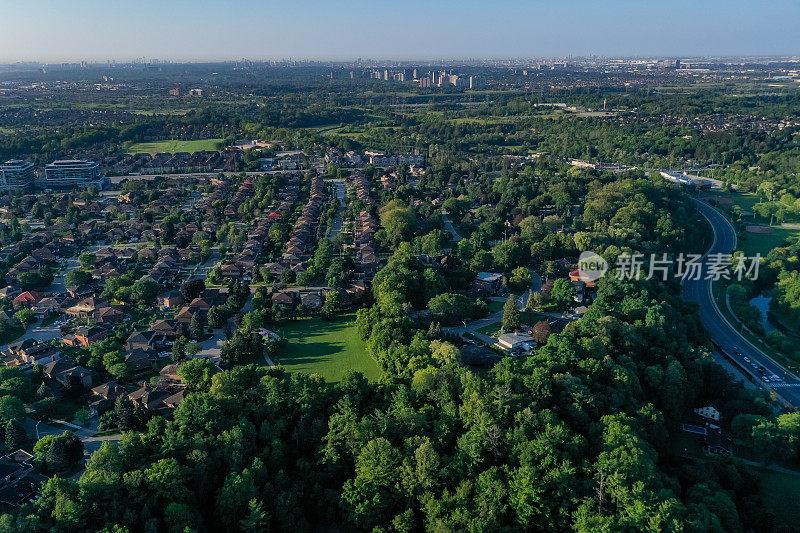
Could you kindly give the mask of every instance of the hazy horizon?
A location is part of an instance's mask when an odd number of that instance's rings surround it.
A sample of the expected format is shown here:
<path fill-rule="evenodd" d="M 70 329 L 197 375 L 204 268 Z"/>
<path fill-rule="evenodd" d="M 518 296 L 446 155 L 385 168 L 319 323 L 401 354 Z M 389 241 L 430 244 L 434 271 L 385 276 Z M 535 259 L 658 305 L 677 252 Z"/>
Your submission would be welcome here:
<path fill-rule="evenodd" d="M 240 0 L 224 5 L 203 1 L 176 0 L 169 2 L 143 0 L 138 3 L 90 0 L 77 4 L 63 0 L 40 0 L 34 4 L 9 0 L 0 23 L 0 63 L 127 60 L 145 57 L 176 61 L 216 62 L 244 58 L 253 60 L 294 59 L 341 61 L 363 58 L 399 60 L 484 59 L 581 56 L 632 57 L 785 56 L 800 55 L 800 32 L 796 32 L 796 21 L 800 19 L 800 3 L 780 0 L 766 7 L 755 2 L 710 0 L 702 3 L 681 0 L 667 4 L 614 0 L 601 5 L 583 0 L 557 3 L 508 0 L 492 3 L 439 1 L 432 5 L 416 0 L 399 4 L 383 2 L 369 3 L 360 0 L 343 5 L 331 5 L 311 0 L 299 1 L 289 5 L 251 0 Z"/>

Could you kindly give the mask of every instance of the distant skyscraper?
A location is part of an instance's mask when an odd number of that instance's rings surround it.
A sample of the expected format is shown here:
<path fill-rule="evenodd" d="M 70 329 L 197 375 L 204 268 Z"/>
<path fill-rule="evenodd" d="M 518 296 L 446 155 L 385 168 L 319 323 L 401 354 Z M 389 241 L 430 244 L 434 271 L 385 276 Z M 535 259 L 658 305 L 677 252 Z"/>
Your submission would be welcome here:
<path fill-rule="evenodd" d="M 485 79 L 481 76 L 470 76 L 469 81 L 469 89 L 477 89 L 484 88 L 486 84 Z"/>
<path fill-rule="evenodd" d="M 0 166 L 0 189 L 7 190 L 30 187 L 35 179 L 34 166 L 32 163 L 16 159 L 11 159 Z"/>

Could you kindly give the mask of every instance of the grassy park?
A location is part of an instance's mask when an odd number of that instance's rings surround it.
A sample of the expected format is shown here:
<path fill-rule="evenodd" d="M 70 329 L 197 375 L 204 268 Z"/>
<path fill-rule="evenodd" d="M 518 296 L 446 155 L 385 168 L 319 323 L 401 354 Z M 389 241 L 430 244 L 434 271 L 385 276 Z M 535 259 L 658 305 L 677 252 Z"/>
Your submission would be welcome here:
<path fill-rule="evenodd" d="M 152 142 L 136 143 L 132 145 L 128 148 L 128 153 L 149 153 L 153 154 L 158 153 L 173 153 L 185 152 L 192 153 L 200 151 L 217 150 L 221 147 L 222 139 L 213 139 L 191 140 L 186 141 L 180 140 L 172 140 Z"/>
<path fill-rule="evenodd" d="M 800 475 L 758 468 L 757 471 L 761 480 L 764 500 L 769 510 L 775 514 L 779 520 L 788 525 L 795 524 L 800 520 L 800 508 L 796 503 L 800 497 Z"/>
<path fill-rule="evenodd" d="M 721 207 L 727 212 L 731 205 L 738 206 L 746 215 L 744 219 L 745 224 L 762 225 L 770 227 L 769 233 L 752 233 L 744 231 L 740 232 L 739 241 L 737 248 L 741 250 L 748 256 L 752 256 L 758 253 L 765 257 L 773 248 L 783 245 L 786 239 L 790 237 L 800 235 L 800 228 L 783 226 L 775 221 L 769 225 L 770 220 L 753 213 L 753 205 L 765 201 L 764 197 L 754 193 L 720 192 L 715 194 L 718 198 L 722 198 L 725 203 Z M 798 224 L 793 218 L 786 221 L 789 223 Z"/>
<path fill-rule="evenodd" d="M 273 329 L 288 341 L 286 345 L 277 352 L 273 358 L 274 363 L 282 366 L 289 371 L 320 375 L 330 382 L 339 382 L 349 370 L 359 371 L 371 380 L 375 380 L 380 376 L 381 372 L 376 362 L 367 352 L 364 343 L 357 333 L 355 323 L 355 314 L 347 314 L 329 322 L 318 318 L 304 318 Z"/>

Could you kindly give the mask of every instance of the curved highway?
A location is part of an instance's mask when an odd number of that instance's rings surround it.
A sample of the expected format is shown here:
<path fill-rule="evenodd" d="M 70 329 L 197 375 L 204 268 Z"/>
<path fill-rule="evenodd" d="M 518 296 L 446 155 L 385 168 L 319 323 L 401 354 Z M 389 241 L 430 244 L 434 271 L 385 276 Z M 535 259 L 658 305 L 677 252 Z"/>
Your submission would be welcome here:
<path fill-rule="evenodd" d="M 735 250 L 737 242 L 736 231 L 728 219 L 715 209 L 704 202 L 695 200 L 698 209 L 709 222 L 713 230 L 714 236 L 713 244 L 703 257 L 703 275 L 698 279 L 684 279 L 683 284 L 683 294 L 687 299 L 695 301 L 699 304 L 699 315 L 701 322 L 715 343 L 726 351 L 728 355 L 751 375 L 754 381 L 764 387 L 772 390 L 787 403 L 796 408 L 800 408 L 800 378 L 791 373 L 751 343 L 724 317 L 712 295 L 712 280 L 705 278 L 707 259 L 710 254 L 718 253 L 729 254 Z M 779 376 L 783 381 L 779 382 L 763 382 L 762 374 Z"/>

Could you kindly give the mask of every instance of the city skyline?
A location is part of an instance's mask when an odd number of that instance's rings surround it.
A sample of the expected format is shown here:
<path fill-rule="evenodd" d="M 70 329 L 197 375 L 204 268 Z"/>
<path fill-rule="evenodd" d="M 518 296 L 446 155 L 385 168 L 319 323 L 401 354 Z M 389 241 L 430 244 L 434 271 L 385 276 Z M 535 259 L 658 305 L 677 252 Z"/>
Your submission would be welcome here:
<path fill-rule="evenodd" d="M 12 0 L 5 8 L 0 34 L 0 62 L 37 61 L 41 62 L 127 60 L 148 56 L 173 61 L 217 61 L 244 58 L 255 60 L 288 58 L 319 60 L 347 60 L 366 57 L 402 60 L 587 56 L 762 56 L 800 54 L 800 36 L 792 26 L 800 17 L 800 5 L 786 1 L 773 2 L 769 9 L 743 1 L 672 2 L 669 6 L 616 0 L 600 6 L 583 0 L 562 3 L 505 1 L 490 6 L 476 2 L 436 2 L 433 6 L 416 0 L 401 4 L 353 2 L 342 8 L 310 0 L 289 5 L 242 0 L 232 5 L 179 0 L 165 3 L 148 0 L 137 3 L 87 1 L 77 5 L 59 0 L 47 0 L 33 4 Z"/>

